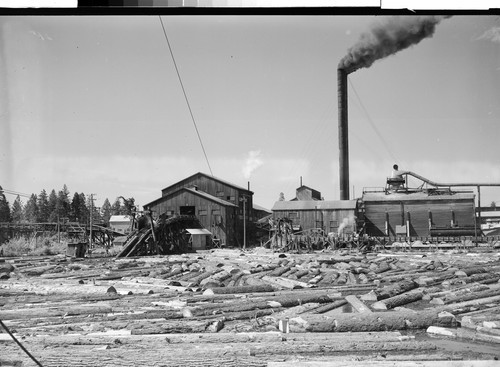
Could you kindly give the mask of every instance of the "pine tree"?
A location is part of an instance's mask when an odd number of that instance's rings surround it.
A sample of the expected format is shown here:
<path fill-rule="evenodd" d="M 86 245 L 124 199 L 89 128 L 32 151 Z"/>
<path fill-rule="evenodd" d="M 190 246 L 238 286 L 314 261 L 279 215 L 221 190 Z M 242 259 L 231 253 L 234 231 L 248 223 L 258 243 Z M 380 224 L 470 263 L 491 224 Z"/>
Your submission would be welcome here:
<path fill-rule="evenodd" d="M 49 193 L 48 204 L 48 221 L 52 223 L 58 222 L 57 203 L 57 195 L 54 189 L 53 188 L 50 194 Z"/>
<path fill-rule="evenodd" d="M 46 191 L 43 189 L 38 196 L 37 201 L 38 211 L 38 215 L 37 222 L 42 223 L 44 223 L 48 221 L 49 217 L 49 208 L 48 197 Z"/>
<path fill-rule="evenodd" d="M 15 200 L 12 206 L 11 217 L 12 215 L 12 222 L 17 223 L 21 223 L 23 220 L 23 205 L 21 201 L 20 196 L 18 195 Z"/>
<path fill-rule="evenodd" d="M 76 192 L 75 192 L 72 199 L 70 207 L 70 216 L 69 214 L 70 221 L 75 222 L 79 222 L 82 217 L 82 204 L 80 200 L 80 195 Z"/>
<path fill-rule="evenodd" d="M 108 226 L 109 224 L 109 220 L 111 216 L 111 205 L 108 199 L 109 198 L 106 198 L 102 206 L 101 211 L 101 215 L 103 219 L 105 225 Z"/>
<path fill-rule="evenodd" d="M 111 215 L 120 215 L 122 210 L 121 206 L 121 202 L 119 198 L 117 198 L 111 207 Z"/>
<path fill-rule="evenodd" d="M 60 220 L 63 218 L 69 218 L 70 213 L 70 209 L 69 192 L 66 185 L 64 183 L 63 189 L 58 192 L 57 199 L 56 210 Z"/>
<path fill-rule="evenodd" d="M 79 218 L 79 222 L 85 224 L 85 223 L 89 223 L 89 208 L 87 205 L 87 200 L 85 195 L 83 192 L 78 195 L 80 195 L 81 211 L 81 217 Z"/>
<path fill-rule="evenodd" d="M 37 203 L 37 196 L 34 194 L 32 194 L 24 207 L 24 220 L 30 223 L 36 223 L 38 218 L 39 212 L 38 206 Z"/>
<path fill-rule="evenodd" d="M 10 205 L 2 191 L 2 187 L 0 185 L 0 222 L 10 222 L 11 218 Z"/>

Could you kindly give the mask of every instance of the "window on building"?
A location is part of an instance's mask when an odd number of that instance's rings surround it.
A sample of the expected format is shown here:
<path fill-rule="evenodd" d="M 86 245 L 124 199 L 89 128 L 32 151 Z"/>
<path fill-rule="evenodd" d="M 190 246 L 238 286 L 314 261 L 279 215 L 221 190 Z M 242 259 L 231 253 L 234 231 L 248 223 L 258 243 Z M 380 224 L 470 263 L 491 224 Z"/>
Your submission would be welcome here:
<path fill-rule="evenodd" d="M 289 212 L 288 217 L 291 219 L 297 219 L 298 217 L 298 212 Z"/>
<path fill-rule="evenodd" d="M 201 209 L 198 211 L 198 215 L 207 215 L 207 210 L 205 209 Z"/>
<path fill-rule="evenodd" d="M 338 221 L 330 221 L 329 231 L 332 232 L 337 231 L 338 227 Z"/>
<path fill-rule="evenodd" d="M 217 191 L 216 194 L 217 197 L 223 197 L 224 195 L 224 191 Z"/>

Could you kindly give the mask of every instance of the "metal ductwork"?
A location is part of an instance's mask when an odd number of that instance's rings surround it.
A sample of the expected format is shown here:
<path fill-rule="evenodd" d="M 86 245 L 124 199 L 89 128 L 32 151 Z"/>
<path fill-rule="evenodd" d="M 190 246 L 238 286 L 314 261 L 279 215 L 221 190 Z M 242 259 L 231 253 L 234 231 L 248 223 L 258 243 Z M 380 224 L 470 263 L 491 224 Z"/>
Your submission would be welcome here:
<path fill-rule="evenodd" d="M 339 117 L 338 121 L 339 153 L 339 160 L 340 200 L 349 200 L 350 196 L 349 189 L 349 157 L 348 134 L 348 112 L 347 79 L 348 71 L 345 69 L 337 69 L 338 85 L 338 111 Z"/>

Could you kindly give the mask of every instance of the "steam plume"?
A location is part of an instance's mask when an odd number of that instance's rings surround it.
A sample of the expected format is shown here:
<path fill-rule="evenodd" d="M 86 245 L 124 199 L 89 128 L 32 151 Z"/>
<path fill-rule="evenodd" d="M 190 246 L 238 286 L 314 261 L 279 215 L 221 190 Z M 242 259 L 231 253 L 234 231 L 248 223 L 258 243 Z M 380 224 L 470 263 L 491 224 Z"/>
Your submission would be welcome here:
<path fill-rule="evenodd" d="M 243 172 L 245 179 L 249 179 L 253 171 L 260 167 L 263 163 L 262 159 L 260 157 L 261 153 L 260 150 L 256 150 L 258 151 L 250 151 L 246 160 L 245 166 L 243 168 Z"/>
<path fill-rule="evenodd" d="M 338 69 L 344 69 L 349 73 L 361 68 L 368 68 L 377 60 L 394 54 L 413 45 L 418 44 L 420 41 L 433 35 L 436 27 L 446 17 L 442 16 L 401 16 L 388 18 L 385 22 L 375 24 L 370 31 L 362 34 L 359 41 L 355 45 L 349 49 L 347 55 L 339 62 Z"/>

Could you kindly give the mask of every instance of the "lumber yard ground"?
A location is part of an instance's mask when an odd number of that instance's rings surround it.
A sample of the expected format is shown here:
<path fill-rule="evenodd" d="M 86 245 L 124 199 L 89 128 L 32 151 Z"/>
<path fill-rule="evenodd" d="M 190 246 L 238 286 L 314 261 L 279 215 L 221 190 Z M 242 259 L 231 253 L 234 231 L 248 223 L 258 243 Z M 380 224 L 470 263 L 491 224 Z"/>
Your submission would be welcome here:
<path fill-rule="evenodd" d="M 264 248 L 207 250 L 183 255 L 115 259 L 109 257 L 77 259 L 59 255 L 50 257 L 0 258 L 0 319 L 17 340 L 44 366 L 354 366 L 483 366 L 498 365 L 500 356 L 500 254 L 498 249 L 483 247 L 478 249 L 371 253 L 343 250 L 327 251 L 304 254 L 276 253 Z M 3 328 L 0 332 L 0 366 L 37 366 Z"/>

